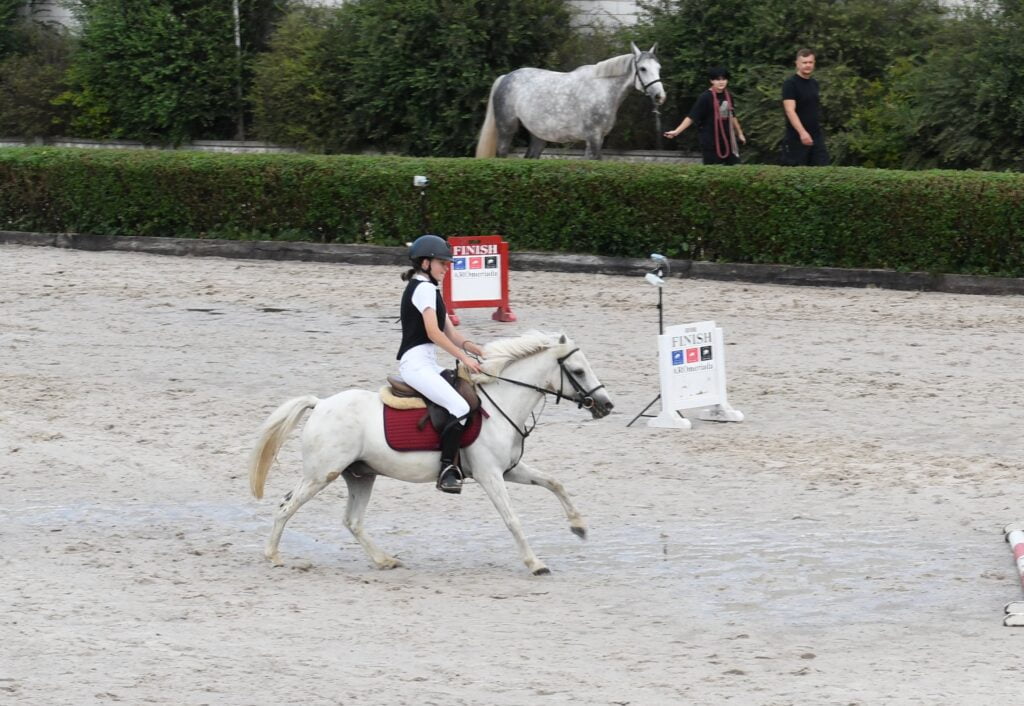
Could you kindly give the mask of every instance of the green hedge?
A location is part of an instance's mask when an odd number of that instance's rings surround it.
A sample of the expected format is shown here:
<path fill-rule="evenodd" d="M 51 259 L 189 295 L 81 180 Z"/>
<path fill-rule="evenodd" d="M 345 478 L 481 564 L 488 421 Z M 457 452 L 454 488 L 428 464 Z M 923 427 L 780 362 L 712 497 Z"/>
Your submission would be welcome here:
<path fill-rule="evenodd" d="M 0 229 L 205 238 L 279 239 L 393 245 L 408 241 L 420 232 L 420 204 L 411 179 L 418 174 L 429 175 L 428 203 L 432 229 L 444 235 L 503 233 L 514 250 L 540 250 L 643 257 L 655 251 L 674 257 L 722 261 L 1024 276 L 1024 175 L 949 171 L 907 172 L 845 168 L 714 167 L 543 160 L 539 161 L 295 155 L 236 155 L 189 152 L 0 148 Z"/>

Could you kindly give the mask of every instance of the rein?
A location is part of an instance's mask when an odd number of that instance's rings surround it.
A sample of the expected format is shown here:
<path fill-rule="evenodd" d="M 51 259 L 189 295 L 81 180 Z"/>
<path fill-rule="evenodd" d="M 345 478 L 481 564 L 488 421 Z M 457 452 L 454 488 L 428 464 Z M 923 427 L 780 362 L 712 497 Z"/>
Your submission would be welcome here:
<path fill-rule="evenodd" d="M 577 402 L 578 408 L 591 409 L 594 405 L 593 393 L 606 386 L 603 383 L 587 391 L 566 367 L 565 362 L 570 356 L 579 351 L 578 346 L 557 360 L 560 370 L 560 378 L 559 391 L 555 391 L 520 381 L 480 371 L 485 375 L 493 379 L 500 380 L 531 389 L 546 395 L 555 396 L 557 405 L 564 398 L 569 399 L 563 392 L 563 382 L 567 377 L 576 394 L 572 399 Z M 536 427 L 539 416 L 531 412 L 533 423 L 529 428 L 520 429 L 515 423 L 493 399 L 483 386 L 479 386 L 478 391 L 486 397 L 494 407 L 510 424 L 520 436 L 523 442 L 519 458 L 505 470 L 506 473 L 517 465 L 525 452 L 525 440 Z"/>
<path fill-rule="evenodd" d="M 561 372 L 559 390 L 555 391 L 520 381 L 480 371 L 481 373 L 493 379 L 504 381 L 523 387 L 529 388 L 547 395 L 553 395 L 556 399 L 556 405 L 563 398 L 570 399 L 564 392 L 564 381 L 567 377 L 570 384 L 577 393 L 572 399 L 577 402 L 578 408 L 591 409 L 594 405 L 593 393 L 606 386 L 601 384 L 587 391 L 566 368 L 565 361 L 581 349 L 577 347 L 557 360 Z"/>

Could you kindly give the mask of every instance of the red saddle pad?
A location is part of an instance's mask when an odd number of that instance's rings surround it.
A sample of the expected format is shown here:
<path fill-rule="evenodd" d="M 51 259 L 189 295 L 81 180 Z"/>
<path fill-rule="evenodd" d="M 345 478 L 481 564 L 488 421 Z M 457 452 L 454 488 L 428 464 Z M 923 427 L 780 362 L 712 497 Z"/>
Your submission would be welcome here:
<path fill-rule="evenodd" d="M 427 413 L 425 409 L 398 410 L 384 405 L 383 420 L 386 440 L 390 448 L 399 451 L 419 451 L 440 450 L 440 436 L 428 419 L 421 430 L 417 427 Z M 478 410 L 471 415 L 468 426 L 461 439 L 460 447 L 467 447 L 477 439 L 482 426 L 482 411 Z"/>

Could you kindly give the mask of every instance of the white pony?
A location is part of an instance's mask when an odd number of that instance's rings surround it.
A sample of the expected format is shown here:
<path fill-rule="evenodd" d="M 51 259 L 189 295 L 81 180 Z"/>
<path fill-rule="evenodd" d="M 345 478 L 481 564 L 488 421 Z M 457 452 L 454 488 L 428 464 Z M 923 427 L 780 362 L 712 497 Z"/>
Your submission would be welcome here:
<path fill-rule="evenodd" d="M 533 332 L 519 337 L 499 340 L 486 345 L 482 373 L 475 375 L 484 411 L 489 415 L 476 441 L 462 450 L 462 470 L 485 490 L 514 537 L 524 563 L 534 575 L 551 573 L 530 548 L 518 519 L 511 507 L 505 481 L 544 486 L 558 497 L 569 520 L 571 532 L 585 539 L 587 526 L 558 481 L 521 461 L 529 416 L 546 394 L 568 399 L 589 410 L 594 418 L 605 417 L 614 406 L 583 353 L 564 335 Z M 302 432 L 303 477 L 293 490 L 285 495 L 277 510 L 273 529 L 265 547 L 265 556 L 278 566 L 281 562 L 278 546 L 286 523 L 302 505 L 341 475 L 349 488 L 344 523 L 379 569 L 401 566 L 399 560 L 378 548 L 363 529 L 363 520 L 376 476 L 381 475 L 408 482 L 434 484 L 438 470 L 438 451 L 398 452 L 389 447 L 384 436 L 382 403 L 378 392 L 350 389 L 323 400 L 310 395 L 289 400 L 275 410 L 263 424 L 249 463 L 250 488 L 257 499 L 262 497 L 268 472 L 286 438 L 307 409 L 314 409 Z"/>
<path fill-rule="evenodd" d="M 661 105 L 667 97 L 660 77 L 660 64 L 655 56 L 656 44 L 644 53 L 631 43 L 632 53 L 611 58 L 592 65 L 581 66 L 568 73 L 531 68 L 522 68 L 498 77 L 492 85 L 484 123 L 478 141 L 476 157 L 506 157 L 521 122 L 530 135 L 530 143 L 526 158 L 538 158 L 548 142 L 564 143 L 586 141 L 585 158 L 600 159 L 603 141 L 614 125 L 618 110 L 631 86 Z"/>

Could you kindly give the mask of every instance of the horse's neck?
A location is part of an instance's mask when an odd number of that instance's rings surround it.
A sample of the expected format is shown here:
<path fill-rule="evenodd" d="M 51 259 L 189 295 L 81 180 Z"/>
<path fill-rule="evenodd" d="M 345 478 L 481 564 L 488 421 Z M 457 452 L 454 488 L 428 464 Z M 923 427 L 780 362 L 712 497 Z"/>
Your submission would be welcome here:
<path fill-rule="evenodd" d="M 627 69 L 624 73 L 616 75 L 600 75 L 599 64 L 588 66 L 592 75 L 590 79 L 598 84 L 611 95 L 618 105 L 622 101 L 632 85 L 636 71 L 635 64 L 630 54 L 607 61 L 624 60 L 628 56 L 630 60 L 625 64 L 616 64 L 613 70 L 617 70 L 626 64 Z M 610 68 L 606 62 L 602 62 L 606 68 Z"/>
<path fill-rule="evenodd" d="M 632 68 L 625 74 L 616 76 L 596 77 L 592 79 L 605 90 L 614 107 L 613 116 L 625 98 L 632 86 L 634 81 L 634 72 Z"/>

